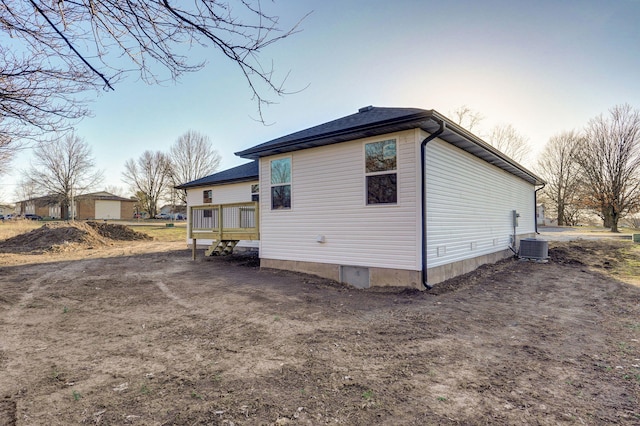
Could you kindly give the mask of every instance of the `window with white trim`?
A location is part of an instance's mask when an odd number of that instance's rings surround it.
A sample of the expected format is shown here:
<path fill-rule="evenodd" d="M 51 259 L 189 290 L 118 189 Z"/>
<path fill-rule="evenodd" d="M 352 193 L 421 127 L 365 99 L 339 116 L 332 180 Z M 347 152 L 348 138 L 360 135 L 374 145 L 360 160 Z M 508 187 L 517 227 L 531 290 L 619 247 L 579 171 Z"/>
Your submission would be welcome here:
<path fill-rule="evenodd" d="M 251 201 L 255 202 L 259 201 L 259 184 L 252 184 L 251 187 Z"/>
<path fill-rule="evenodd" d="M 291 158 L 280 158 L 282 159 L 270 160 L 270 180 L 271 210 L 291 209 Z"/>
<path fill-rule="evenodd" d="M 377 142 L 369 143 L 365 143 L 365 175 L 366 183 L 367 205 L 384 204 L 397 204 L 397 164 L 396 139 Z"/>
<path fill-rule="evenodd" d="M 203 202 L 204 204 L 208 204 L 212 203 L 212 190 L 210 189 L 208 190 L 204 190 L 203 193 Z"/>

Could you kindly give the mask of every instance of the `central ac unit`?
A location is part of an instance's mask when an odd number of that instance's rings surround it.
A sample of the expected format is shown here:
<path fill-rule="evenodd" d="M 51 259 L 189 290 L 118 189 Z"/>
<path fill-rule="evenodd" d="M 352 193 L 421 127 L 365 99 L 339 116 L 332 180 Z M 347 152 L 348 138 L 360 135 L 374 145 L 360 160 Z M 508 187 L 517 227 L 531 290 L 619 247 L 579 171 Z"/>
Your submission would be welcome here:
<path fill-rule="evenodd" d="M 544 240 L 539 240 L 532 238 L 527 238 L 520 241 L 519 257 L 521 258 L 541 260 L 546 260 L 548 257 L 548 241 Z"/>

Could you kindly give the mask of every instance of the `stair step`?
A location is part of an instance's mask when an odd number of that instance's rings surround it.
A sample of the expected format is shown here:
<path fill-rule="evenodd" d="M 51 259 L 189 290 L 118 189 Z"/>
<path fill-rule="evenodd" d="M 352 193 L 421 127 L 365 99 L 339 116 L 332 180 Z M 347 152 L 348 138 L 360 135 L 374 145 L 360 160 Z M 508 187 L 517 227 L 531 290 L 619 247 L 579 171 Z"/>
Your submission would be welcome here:
<path fill-rule="evenodd" d="M 227 255 L 232 254 L 235 247 L 239 242 L 239 240 L 221 240 L 223 241 L 214 242 L 205 252 L 205 256 L 223 256 Z"/>

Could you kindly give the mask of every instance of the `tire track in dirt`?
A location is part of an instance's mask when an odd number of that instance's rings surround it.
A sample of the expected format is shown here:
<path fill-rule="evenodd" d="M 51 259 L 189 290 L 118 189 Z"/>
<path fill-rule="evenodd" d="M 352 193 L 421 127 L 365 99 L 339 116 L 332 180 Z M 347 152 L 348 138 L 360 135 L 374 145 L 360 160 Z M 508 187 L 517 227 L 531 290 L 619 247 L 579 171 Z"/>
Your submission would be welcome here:
<path fill-rule="evenodd" d="M 61 268 L 58 268 L 48 272 L 35 279 L 22 295 L 17 303 L 12 308 L 9 317 L 16 311 L 16 306 L 19 307 L 23 306 L 30 301 L 34 299 L 34 295 L 41 287 L 42 283 L 54 279 L 53 283 L 55 284 L 61 280 L 56 278 L 56 276 L 61 276 L 63 280 L 64 277 L 83 270 L 84 266 L 82 262 L 71 262 Z"/>
<path fill-rule="evenodd" d="M 193 309 L 193 306 L 182 299 L 170 290 L 164 282 L 160 280 L 153 280 L 154 284 L 162 291 L 164 295 L 186 309 Z"/>
<path fill-rule="evenodd" d="M 35 278 L 23 292 L 17 301 L 11 305 L 5 313 L 0 331 L 2 338 L 0 342 L 0 365 L 4 371 L 3 381 L 5 386 L 0 391 L 7 392 L 11 389 L 15 389 L 20 381 L 12 377 L 10 366 L 18 359 L 22 358 L 25 352 L 24 335 L 28 327 L 33 326 L 22 317 L 31 304 L 46 285 L 54 285 L 64 280 L 69 276 L 76 276 L 84 270 L 83 262 L 70 262 L 62 267 L 49 265 L 50 270 Z M 17 425 L 17 403 L 10 399 L 5 399 L 0 406 L 0 425 Z M 17 283 L 26 280 L 24 276 L 17 275 L 15 279 Z M 5 394 L 3 398 L 11 398 L 10 394 Z M 47 348 L 39 348 L 35 351 L 40 351 Z M 48 268 L 44 264 L 40 268 Z"/>

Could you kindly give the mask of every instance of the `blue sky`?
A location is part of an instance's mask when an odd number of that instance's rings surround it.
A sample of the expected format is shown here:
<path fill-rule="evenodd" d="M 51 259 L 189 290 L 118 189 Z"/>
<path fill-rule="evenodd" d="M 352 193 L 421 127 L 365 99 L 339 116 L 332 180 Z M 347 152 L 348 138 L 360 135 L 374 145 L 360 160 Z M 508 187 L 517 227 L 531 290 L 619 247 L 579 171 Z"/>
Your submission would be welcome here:
<path fill-rule="evenodd" d="M 463 104 L 483 114 L 482 128 L 508 123 L 528 137 L 534 153 L 525 165 L 532 166 L 538 153 L 551 136 L 565 130 L 578 129 L 613 106 L 626 103 L 640 109 L 640 0 L 586 1 L 378 1 L 297 1 L 263 2 L 271 14 L 280 15 L 283 28 L 294 24 L 302 15 L 312 12 L 301 24 L 301 32 L 264 49 L 261 58 L 268 67 L 273 62 L 278 76 L 290 72 L 285 88 L 300 92 L 271 100 L 277 102 L 263 110 L 268 127 L 255 121 L 256 107 L 247 86 L 236 66 L 214 50 L 192 52 L 194 59 L 207 59 L 208 65 L 199 72 L 183 76 L 179 82 L 151 87 L 131 76 L 112 91 L 99 94 L 91 106 L 94 115 L 80 123 L 75 131 L 91 145 L 98 167 L 105 171 L 104 185 L 127 186 L 121 179 L 124 163 L 147 150 L 166 150 L 179 136 L 191 128 L 209 136 L 222 156 L 222 170 L 246 162 L 232 154 L 259 143 L 349 114 L 366 105 L 434 109 L 446 115 Z M 12 201 L 14 187 L 23 169 L 29 168 L 30 151 L 23 151 L 13 163 L 14 172 L 1 178 L 0 200 Z"/>

